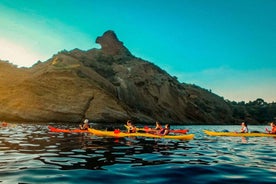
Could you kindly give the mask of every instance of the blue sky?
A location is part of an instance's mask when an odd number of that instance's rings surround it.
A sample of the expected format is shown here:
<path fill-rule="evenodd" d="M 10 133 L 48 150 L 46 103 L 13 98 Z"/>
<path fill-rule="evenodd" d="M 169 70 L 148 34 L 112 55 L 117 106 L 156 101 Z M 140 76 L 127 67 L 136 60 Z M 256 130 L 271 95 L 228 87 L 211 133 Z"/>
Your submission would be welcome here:
<path fill-rule="evenodd" d="M 19 66 L 30 66 L 38 60 L 44 61 L 50 58 L 54 54 L 63 49 L 70 50 L 76 48 L 85 50 L 101 47 L 94 42 L 96 38 L 108 30 L 114 30 L 118 37 L 134 55 L 154 63 L 182 82 L 198 85 L 230 100 L 241 101 L 252 101 L 258 98 L 262 98 L 268 102 L 276 101 L 276 10 L 276 1 L 272 0 L 172 0 L 168 1 L 156 0 L 104 0 L 47 0 L 0 0 L 0 26 L 0 59 L 7 60 Z"/>

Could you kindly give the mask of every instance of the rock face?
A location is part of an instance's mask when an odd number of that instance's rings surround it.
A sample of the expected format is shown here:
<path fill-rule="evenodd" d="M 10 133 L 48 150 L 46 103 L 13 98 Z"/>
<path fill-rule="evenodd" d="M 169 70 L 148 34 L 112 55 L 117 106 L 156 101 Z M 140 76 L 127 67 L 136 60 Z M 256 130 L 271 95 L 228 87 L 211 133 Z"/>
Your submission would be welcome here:
<path fill-rule="evenodd" d="M 201 123 L 229 123 L 233 121 L 231 108 L 222 98 L 208 91 L 197 86 L 178 82 L 176 78 L 171 76 L 163 70 L 151 63 L 135 57 L 128 50 L 118 39 L 116 35 L 113 31 L 108 31 L 95 40 L 101 45 L 101 49 L 93 49 L 86 51 L 76 50 L 59 52 L 50 59 L 44 62 L 36 63 L 32 68 L 18 68 L 6 62 L 0 62 L 0 120 L 12 121 L 43 122 L 79 122 L 84 118 L 88 118 L 95 122 L 124 122 L 128 119 L 132 119 L 136 122 L 153 123 L 157 120 L 164 123 L 186 124 Z"/>

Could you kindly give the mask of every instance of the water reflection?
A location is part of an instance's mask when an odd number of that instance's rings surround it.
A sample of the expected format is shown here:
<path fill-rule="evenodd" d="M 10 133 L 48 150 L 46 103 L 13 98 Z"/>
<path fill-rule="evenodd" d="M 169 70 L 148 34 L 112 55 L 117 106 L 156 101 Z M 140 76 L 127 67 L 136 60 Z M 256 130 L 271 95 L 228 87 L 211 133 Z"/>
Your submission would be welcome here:
<path fill-rule="evenodd" d="M 241 137 L 241 139 L 242 141 L 240 142 L 244 143 L 248 143 L 248 139 L 250 138 L 247 137 Z"/>
<path fill-rule="evenodd" d="M 62 140 L 55 140 L 59 145 L 55 147 L 52 146 L 45 150 L 48 152 L 56 153 L 58 156 L 58 158 L 52 157 L 46 157 L 44 156 L 39 158 L 43 163 L 48 164 L 52 164 L 58 166 L 62 169 L 66 170 L 71 169 L 78 169 L 82 168 L 89 169 L 102 169 L 104 166 L 116 164 L 132 164 L 133 166 L 140 165 L 158 165 L 166 163 L 172 160 L 164 157 L 165 156 L 173 155 L 175 150 L 180 149 L 187 149 L 183 143 L 181 145 L 177 142 L 162 141 L 153 139 L 151 140 L 128 138 L 127 139 L 123 138 L 114 140 L 113 138 L 96 138 L 90 135 L 75 135 L 65 134 Z M 140 154 L 145 155 L 145 158 L 139 156 Z M 68 146 L 68 139 L 71 145 Z M 59 139 L 57 136 L 55 139 Z M 61 141 L 66 139 L 67 141 Z"/>

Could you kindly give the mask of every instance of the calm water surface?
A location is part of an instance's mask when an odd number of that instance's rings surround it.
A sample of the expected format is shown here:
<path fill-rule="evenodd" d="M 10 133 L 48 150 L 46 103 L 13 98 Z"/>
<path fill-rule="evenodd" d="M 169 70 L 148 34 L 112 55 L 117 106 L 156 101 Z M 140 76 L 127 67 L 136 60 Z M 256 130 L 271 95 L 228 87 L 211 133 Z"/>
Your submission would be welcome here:
<path fill-rule="evenodd" d="M 247 138 L 237 137 L 209 137 L 202 132 L 203 126 L 174 126 L 171 128 L 188 128 L 190 132 L 195 134 L 195 140 L 183 141 L 163 139 L 141 138 L 105 138 L 93 136 L 87 133 L 79 134 L 55 133 L 49 132 L 45 124 L 26 124 L 16 124 L 10 127 L 0 128 L 0 183 L 55 183 L 59 184 L 64 183 L 68 184 L 79 183 L 172 183 L 276 183 L 276 139 L 269 137 L 251 137 Z M 204 126 L 204 129 L 213 130 L 239 130 L 240 126 Z M 78 125 L 66 124 L 57 124 L 56 127 L 63 128 L 72 128 Z M 263 131 L 266 126 L 250 126 L 251 130 L 256 130 Z M 97 128 L 104 128 L 99 125 L 92 125 Z"/>

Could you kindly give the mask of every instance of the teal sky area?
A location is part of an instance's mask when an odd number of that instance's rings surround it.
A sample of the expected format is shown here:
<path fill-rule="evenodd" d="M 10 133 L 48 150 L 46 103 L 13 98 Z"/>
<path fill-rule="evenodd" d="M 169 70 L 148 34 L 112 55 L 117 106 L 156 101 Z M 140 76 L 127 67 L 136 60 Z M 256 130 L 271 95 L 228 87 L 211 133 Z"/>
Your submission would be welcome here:
<path fill-rule="evenodd" d="M 115 0 L 47 0 L 0 0 L 0 22 L 1 26 L 0 33 L 0 59 L 9 61 L 19 66 L 30 66 L 39 60 L 45 61 L 61 50 L 71 50 L 75 48 L 85 50 L 101 47 L 95 43 L 96 38 L 108 30 L 113 30 L 133 55 L 154 63 L 161 68 L 165 70 L 171 75 L 177 77 L 180 82 L 197 85 L 212 91 L 216 94 L 232 101 L 253 101 L 260 97 L 267 102 L 276 102 L 276 10 L 276 0 L 147 0 Z"/>

